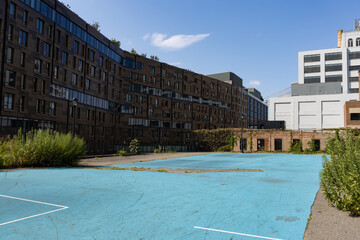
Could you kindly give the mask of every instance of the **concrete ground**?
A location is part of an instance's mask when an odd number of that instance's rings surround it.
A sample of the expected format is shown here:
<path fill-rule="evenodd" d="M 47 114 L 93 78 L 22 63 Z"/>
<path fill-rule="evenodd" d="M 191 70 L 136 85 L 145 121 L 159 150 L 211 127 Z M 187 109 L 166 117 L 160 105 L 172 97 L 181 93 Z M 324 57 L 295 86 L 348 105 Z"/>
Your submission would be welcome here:
<path fill-rule="evenodd" d="M 332 206 L 330 206 L 324 196 L 323 192 L 320 189 L 317 194 L 316 198 L 312 207 L 312 213 L 311 218 L 304 236 L 304 240 L 351 240 L 360 239 L 360 217 L 356 218 L 349 216 L 349 212 L 345 212 L 338 209 Z"/>
<path fill-rule="evenodd" d="M 329 205 L 321 190 L 319 190 L 312 207 L 312 214 L 306 232 L 305 230 L 304 240 L 340 240 L 344 239 L 348 240 L 355 239 L 360 239 L 360 218 L 354 218 L 350 216 L 348 212 L 344 212 Z M 163 159 L 182 157 L 206 154 L 210 154 L 208 152 L 184 153 L 170 153 L 137 155 L 122 157 L 117 156 L 98 158 L 84 159 L 80 162 L 80 166 L 85 167 L 95 167 L 120 164 L 125 163 L 131 163 L 143 161 L 149 161 Z"/>

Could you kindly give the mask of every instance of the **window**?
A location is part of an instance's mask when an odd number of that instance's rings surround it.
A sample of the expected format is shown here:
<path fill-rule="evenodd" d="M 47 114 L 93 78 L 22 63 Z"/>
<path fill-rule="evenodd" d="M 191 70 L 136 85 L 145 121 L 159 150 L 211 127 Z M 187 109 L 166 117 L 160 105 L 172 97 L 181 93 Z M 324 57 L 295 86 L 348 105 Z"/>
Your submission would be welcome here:
<path fill-rule="evenodd" d="M 350 39 L 348 41 L 348 47 L 353 47 L 353 41 L 354 40 Z"/>
<path fill-rule="evenodd" d="M 23 90 L 27 89 L 26 88 L 26 75 L 23 74 L 21 77 L 20 88 Z"/>
<path fill-rule="evenodd" d="M 335 60 L 341 60 L 342 58 L 342 53 L 340 52 L 336 52 L 334 53 L 325 53 L 325 59 L 326 61 Z"/>
<path fill-rule="evenodd" d="M 360 121 L 360 113 L 351 113 L 350 116 L 350 120 L 353 121 Z"/>
<path fill-rule="evenodd" d="M 63 71 L 63 81 L 66 82 L 67 80 L 67 71 L 65 68 Z"/>
<path fill-rule="evenodd" d="M 41 94 L 45 95 L 43 94 L 45 94 L 46 85 L 46 81 L 44 80 L 42 80 L 41 85 Z"/>
<path fill-rule="evenodd" d="M 58 79 L 59 69 L 58 65 L 57 67 L 56 65 L 54 68 L 54 79 Z"/>
<path fill-rule="evenodd" d="M 100 66 L 104 67 L 103 66 L 103 57 L 101 55 L 99 60 Z"/>
<path fill-rule="evenodd" d="M 42 73 L 41 72 L 42 61 L 41 60 L 36 58 L 34 62 L 34 72 L 38 73 Z"/>
<path fill-rule="evenodd" d="M 360 52 L 358 51 L 356 52 L 350 52 L 349 55 L 349 59 L 359 59 L 360 57 Z"/>
<path fill-rule="evenodd" d="M 154 113 L 153 109 L 149 109 L 149 116 L 153 116 L 154 114 Z"/>
<path fill-rule="evenodd" d="M 131 94 L 126 94 L 126 102 L 131 102 Z"/>
<path fill-rule="evenodd" d="M 72 76 L 72 85 L 77 86 L 77 74 L 73 73 Z"/>
<path fill-rule="evenodd" d="M 44 21 L 43 21 L 39 19 L 37 19 L 37 26 L 36 31 L 41 34 L 43 34 L 44 28 Z"/>
<path fill-rule="evenodd" d="M 56 42 L 59 43 L 61 42 L 61 31 L 57 30 L 56 33 Z"/>
<path fill-rule="evenodd" d="M 151 74 L 155 74 L 155 67 L 154 66 L 150 66 L 150 68 Z"/>
<path fill-rule="evenodd" d="M 90 51 L 90 56 L 89 54 L 90 60 L 94 62 L 95 52 L 91 50 Z"/>
<path fill-rule="evenodd" d="M 38 99 L 36 99 L 35 112 L 36 114 L 40 113 L 40 100 Z"/>
<path fill-rule="evenodd" d="M 33 92 L 37 92 L 37 78 L 34 78 L 33 83 Z"/>
<path fill-rule="evenodd" d="M 333 71 L 342 71 L 342 65 L 341 63 L 339 64 L 326 64 L 325 66 L 325 70 L 326 72 Z"/>
<path fill-rule="evenodd" d="M 16 15 L 16 5 L 13 3 L 11 3 L 10 6 L 10 16 L 9 17 L 13 19 L 15 19 Z"/>
<path fill-rule="evenodd" d="M 53 32 L 52 27 L 51 25 L 48 25 L 48 28 L 47 33 L 49 38 L 52 39 L 52 30 Z"/>
<path fill-rule="evenodd" d="M 311 55 L 304 55 L 304 60 L 305 64 L 307 62 L 319 62 L 320 60 L 320 54 L 315 54 Z"/>
<path fill-rule="evenodd" d="M 264 151 L 265 143 L 264 139 L 257 139 L 257 151 Z"/>
<path fill-rule="evenodd" d="M 304 66 L 304 73 L 311 73 L 320 72 L 320 65 L 312 65 L 308 66 Z"/>
<path fill-rule="evenodd" d="M 50 102 L 49 109 L 50 116 L 55 116 L 56 114 L 56 103 L 52 102 Z"/>
<path fill-rule="evenodd" d="M 273 140 L 275 141 L 274 147 L 275 146 L 274 150 L 277 151 L 282 151 L 282 139 L 277 139 Z"/>
<path fill-rule="evenodd" d="M 10 70 L 6 70 L 6 78 L 5 85 L 8 86 L 15 87 L 15 72 Z"/>
<path fill-rule="evenodd" d="M 40 48 L 40 39 L 38 38 L 36 38 L 35 44 L 35 48 L 36 52 L 39 52 Z"/>
<path fill-rule="evenodd" d="M 83 62 L 80 58 L 78 61 L 78 69 L 79 71 L 83 71 Z"/>
<path fill-rule="evenodd" d="M 46 101 L 41 101 L 41 108 L 42 114 L 45 114 L 46 106 Z"/>
<path fill-rule="evenodd" d="M 4 101 L 4 109 L 13 109 L 14 105 L 13 103 L 14 101 L 14 94 L 6 93 L 5 92 Z"/>
<path fill-rule="evenodd" d="M 85 84 L 85 88 L 86 90 L 90 90 L 90 79 L 86 79 Z"/>
<path fill-rule="evenodd" d="M 68 61 L 68 53 L 64 52 L 62 52 L 62 63 L 66 65 L 67 65 Z"/>
<path fill-rule="evenodd" d="M 44 43 L 44 52 L 43 53 L 45 57 L 50 57 L 50 44 L 49 44 L 45 42 Z"/>
<path fill-rule="evenodd" d="M 137 62 L 137 70 L 141 70 L 142 66 L 142 63 L 141 62 Z"/>
<path fill-rule="evenodd" d="M 91 76 L 94 77 L 95 77 L 95 72 L 96 70 L 94 66 L 91 66 L 90 73 Z"/>
<path fill-rule="evenodd" d="M 8 47 L 7 54 L 7 63 L 13 63 L 13 57 L 14 49 L 10 47 Z"/>
<path fill-rule="evenodd" d="M 74 52 L 77 53 L 79 52 L 79 42 L 75 41 L 74 42 Z"/>
<path fill-rule="evenodd" d="M 21 98 L 19 100 L 19 111 L 22 112 L 24 111 L 25 100 L 25 96 L 21 96 Z"/>
<path fill-rule="evenodd" d="M 25 62 L 26 54 L 23 52 L 21 52 L 20 57 L 20 65 L 23 67 L 25 67 L 25 64 L 26 60 Z"/>
<path fill-rule="evenodd" d="M 360 38 L 357 38 L 356 41 L 356 46 L 360 46 Z"/>
<path fill-rule="evenodd" d="M 27 47 L 28 37 L 28 33 L 21 30 L 19 32 L 19 44 L 22 46 Z"/>

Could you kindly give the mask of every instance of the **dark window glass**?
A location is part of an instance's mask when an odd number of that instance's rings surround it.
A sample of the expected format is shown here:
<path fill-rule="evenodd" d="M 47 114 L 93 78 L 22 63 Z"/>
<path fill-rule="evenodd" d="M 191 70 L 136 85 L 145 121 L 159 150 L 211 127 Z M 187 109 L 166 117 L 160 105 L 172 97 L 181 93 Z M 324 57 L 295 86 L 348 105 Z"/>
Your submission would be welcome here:
<path fill-rule="evenodd" d="M 79 42 L 75 41 L 74 42 L 74 52 L 78 53 L 79 51 Z"/>
<path fill-rule="evenodd" d="M 19 44 L 25 47 L 27 47 L 28 35 L 28 33 L 21 30 L 19 32 Z"/>
<path fill-rule="evenodd" d="M 15 72 L 10 70 L 6 70 L 6 76 L 5 85 L 8 86 L 15 87 Z"/>
<path fill-rule="evenodd" d="M 61 31 L 57 30 L 56 33 L 56 42 L 59 43 L 61 42 Z"/>
<path fill-rule="evenodd" d="M 23 16 L 23 24 L 26 25 L 27 25 L 28 19 L 28 12 L 26 11 L 24 11 Z"/>
<path fill-rule="evenodd" d="M 304 79 L 304 83 L 320 83 L 320 76 L 313 76 L 309 77 L 305 77 Z"/>
<path fill-rule="evenodd" d="M 257 151 L 264 151 L 265 143 L 264 139 L 257 139 Z"/>
<path fill-rule="evenodd" d="M 350 88 L 349 91 L 349 93 L 359 93 L 359 88 Z"/>
<path fill-rule="evenodd" d="M 316 54 L 312 55 L 304 55 L 304 62 L 316 62 L 320 61 L 320 54 Z"/>
<path fill-rule="evenodd" d="M 141 70 L 142 66 L 142 63 L 141 62 L 137 62 L 137 70 Z"/>
<path fill-rule="evenodd" d="M 359 82 L 359 77 L 349 77 L 349 82 Z"/>
<path fill-rule="evenodd" d="M 356 70 L 360 70 L 360 65 L 357 65 L 353 66 L 349 66 L 349 71 Z"/>
<path fill-rule="evenodd" d="M 44 21 L 43 21 L 39 19 L 37 19 L 37 29 L 36 29 L 38 33 L 43 34 L 44 26 Z"/>
<path fill-rule="evenodd" d="M 62 55 L 62 63 L 66 65 L 68 62 L 68 54 L 65 52 L 63 52 Z"/>
<path fill-rule="evenodd" d="M 341 60 L 342 58 L 342 53 L 340 52 L 337 52 L 333 53 L 326 53 L 325 55 L 325 59 L 326 61 L 335 60 Z"/>
<path fill-rule="evenodd" d="M 7 54 L 7 63 L 12 63 L 13 61 L 13 59 L 14 49 L 10 47 L 8 47 Z"/>
<path fill-rule="evenodd" d="M 282 139 L 275 139 L 275 146 L 274 150 L 277 151 L 282 151 Z"/>
<path fill-rule="evenodd" d="M 13 102 L 14 104 L 14 94 L 6 93 L 5 92 L 4 101 L 4 109 L 13 109 L 14 105 Z"/>
<path fill-rule="evenodd" d="M 10 24 L 8 30 L 8 40 L 11 41 L 13 40 L 13 29 L 14 29 L 13 25 Z M 20 41 L 19 42 L 20 44 Z"/>
<path fill-rule="evenodd" d="M 44 54 L 43 52 L 44 56 L 49 57 L 50 57 L 50 44 L 49 44 L 45 42 L 44 45 Z"/>
<path fill-rule="evenodd" d="M 350 116 L 350 120 L 353 121 L 360 121 L 360 113 L 351 113 Z"/>
<path fill-rule="evenodd" d="M 325 82 L 342 82 L 342 75 L 328 75 L 326 76 L 325 77 Z"/>
<path fill-rule="evenodd" d="M 304 66 L 304 73 L 313 73 L 320 72 L 320 65 L 313 65 L 309 66 Z"/>
<path fill-rule="evenodd" d="M 9 17 L 13 19 L 15 19 L 16 15 L 16 5 L 13 3 L 11 3 L 10 6 L 10 16 Z"/>
<path fill-rule="evenodd" d="M 342 71 L 342 64 L 326 64 L 325 66 L 325 70 L 326 72 L 333 71 Z"/>
<path fill-rule="evenodd" d="M 130 68 L 135 69 L 135 61 L 128 59 L 123 59 L 123 66 Z"/>
<path fill-rule="evenodd" d="M 360 57 L 360 51 L 356 51 L 358 52 L 350 52 L 349 55 L 349 59 L 359 59 Z"/>

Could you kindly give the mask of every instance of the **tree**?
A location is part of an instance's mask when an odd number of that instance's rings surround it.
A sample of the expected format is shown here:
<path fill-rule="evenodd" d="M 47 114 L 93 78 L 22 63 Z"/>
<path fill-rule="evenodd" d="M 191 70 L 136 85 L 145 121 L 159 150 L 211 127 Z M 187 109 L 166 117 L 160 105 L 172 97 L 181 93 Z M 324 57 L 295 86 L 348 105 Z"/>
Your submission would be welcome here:
<path fill-rule="evenodd" d="M 142 53 L 140 54 L 141 56 L 146 58 L 147 56 L 147 54 L 146 53 Z"/>
<path fill-rule="evenodd" d="M 99 32 L 100 32 L 100 23 L 98 22 L 94 22 L 91 26 L 94 28 Z"/>
<path fill-rule="evenodd" d="M 134 49 L 133 47 L 130 53 L 136 55 L 138 55 L 137 51 L 135 50 Z"/>
<path fill-rule="evenodd" d="M 157 61 L 159 61 L 159 58 L 157 56 L 153 55 L 152 56 L 151 54 L 150 59 Z"/>
<path fill-rule="evenodd" d="M 110 40 L 110 41 L 119 47 L 120 47 L 121 44 L 120 41 L 119 41 L 114 38 L 113 38 L 111 39 Z"/>

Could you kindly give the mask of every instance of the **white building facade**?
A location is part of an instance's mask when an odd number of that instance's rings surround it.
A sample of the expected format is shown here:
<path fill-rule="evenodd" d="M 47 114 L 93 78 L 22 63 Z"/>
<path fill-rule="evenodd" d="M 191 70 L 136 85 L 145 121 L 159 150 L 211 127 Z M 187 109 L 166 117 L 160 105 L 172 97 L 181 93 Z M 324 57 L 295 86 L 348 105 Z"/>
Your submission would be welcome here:
<path fill-rule="evenodd" d="M 355 21 L 355 32 L 348 32 L 338 31 L 338 48 L 298 52 L 298 82 L 291 85 L 291 96 L 270 98 L 269 101 L 269 120 L 282 120 L 286 122 L 286 129 L 301 130 L 317 130 L 344 127 L 344 105 L 345 101 L 354 101 L 359 100 L 359 76 L 358 72 L 360 68 L 360 20 Z"/>

